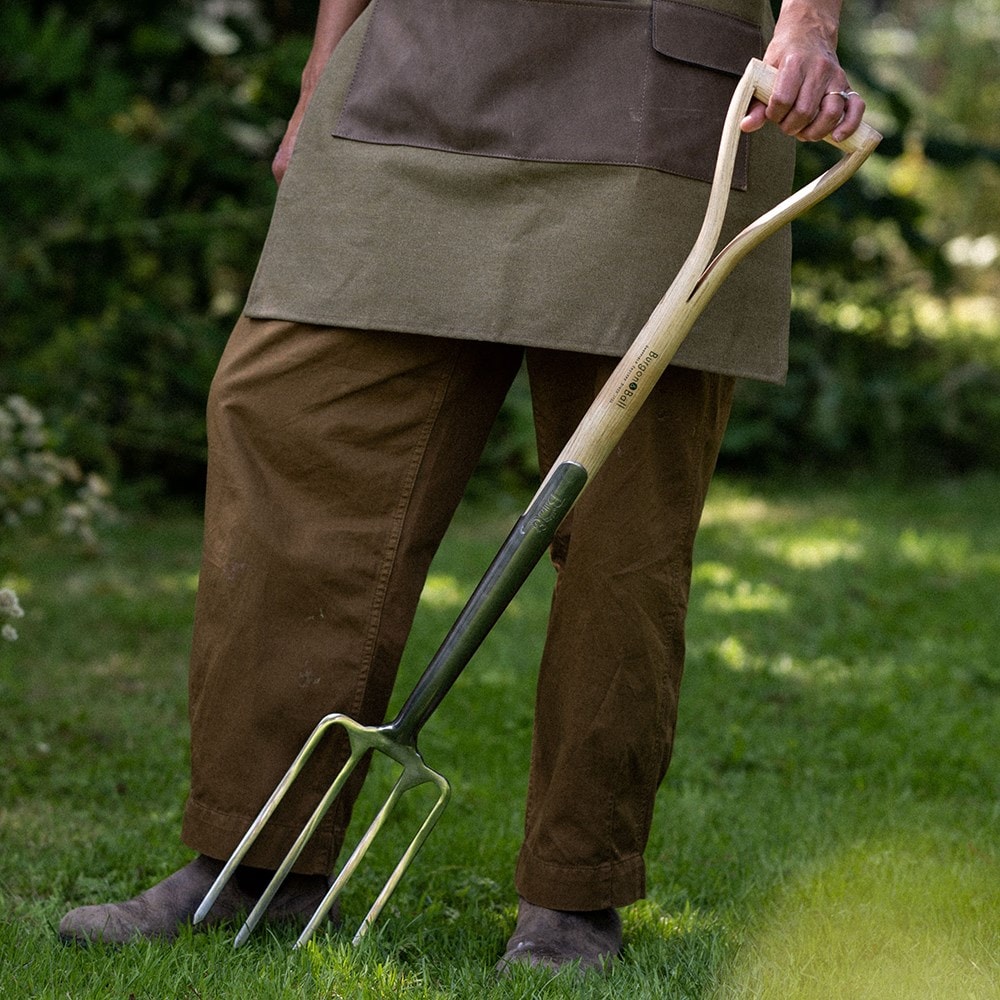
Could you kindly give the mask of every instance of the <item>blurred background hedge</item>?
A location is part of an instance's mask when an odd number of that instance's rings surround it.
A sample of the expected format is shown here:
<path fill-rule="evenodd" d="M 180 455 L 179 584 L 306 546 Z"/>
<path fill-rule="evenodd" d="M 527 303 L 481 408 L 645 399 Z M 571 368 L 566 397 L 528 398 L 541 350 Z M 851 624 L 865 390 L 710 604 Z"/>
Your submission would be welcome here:
<path fill-rule="evenodd" d="M 283 0 L 149 0 L 141 5 L 115 0 L 61 4 L 4 0 L 0 22 L 0 398 L 16 392 L 44 411 L 59 450 L 76 457 L 83 467 L 154 494 L 200 494 L 204 467 L 203 405 L 213 370 L 251 279 L 274 199 L 269 163 L 296 97 L 316 7 Z M 871 121 L 887 135 L 881 150 L 858 178 L 797 224 L 791 374 L 786 388 L 743 384 L 722 460 L 728 468 L 762 473 L 796 468 L 880 470 L 905 476 L 1000 468 L 1000 115 L 1000 11 L 995 0 L 849 0 L 841 49 L 853 84 L 869 98 Z M 519 480 L 533 471 L 530 416 L 523 384 L 510 398 L 486 460 L 492 476 Z M 801 177 L 814 176 L 830 150 L 812 146 L 800 150 Z"/>

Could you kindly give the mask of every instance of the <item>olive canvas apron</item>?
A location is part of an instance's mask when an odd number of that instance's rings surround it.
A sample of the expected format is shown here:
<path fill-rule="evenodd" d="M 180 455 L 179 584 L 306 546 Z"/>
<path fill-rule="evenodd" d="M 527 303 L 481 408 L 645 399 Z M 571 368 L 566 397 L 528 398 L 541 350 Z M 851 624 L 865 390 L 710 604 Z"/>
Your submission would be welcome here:
<path fill-rule="evenodd" d="M 767 0 L 717 0 L 696 4 L 664 0 L 373 0 L 336 49 L 311 102 L 284 182 L 246 310 L 252 317 L 424 334 L 616 355 L 627 347 L 674 276 L 699 231 L 728 100 L 749 58 L 760 56 L 774 25 Z M 790 241 L 786 231 L 746 258 L 719 292 L 675 358 L 678 365 L 780 382 L 786 371 Z M 723 239 L 783 198 L 790 185 L 795 143 L 771 128 L 743 139 Z"/>

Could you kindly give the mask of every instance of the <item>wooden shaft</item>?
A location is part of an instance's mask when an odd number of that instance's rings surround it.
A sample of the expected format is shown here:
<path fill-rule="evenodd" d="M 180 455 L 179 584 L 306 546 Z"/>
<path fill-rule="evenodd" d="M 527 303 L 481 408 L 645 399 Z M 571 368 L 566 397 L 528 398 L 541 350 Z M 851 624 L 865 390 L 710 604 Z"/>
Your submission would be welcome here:
<path fill-rule="evenodd" d="M 698 237 L 681 269 L 552 466 L 555 471 L 570 461 L 585 469 L 590 482 L 671 360 L 709 298 L 738 262 L 771 234 L 844 183 L 877 146 L 882 136 L 863 121 L 853 135 L 841 142 L 828 141 L 846 154 L 834 166 L 744 229 L 712 261 L 711 256 L 717 244 L 725 216 L 737 148 L 741 133 L 738 126 L 753 96 L 768 101 L 778 72 L 757 59 L 751 61 L 738 85 L 727 114 L 705 217 Z"/>

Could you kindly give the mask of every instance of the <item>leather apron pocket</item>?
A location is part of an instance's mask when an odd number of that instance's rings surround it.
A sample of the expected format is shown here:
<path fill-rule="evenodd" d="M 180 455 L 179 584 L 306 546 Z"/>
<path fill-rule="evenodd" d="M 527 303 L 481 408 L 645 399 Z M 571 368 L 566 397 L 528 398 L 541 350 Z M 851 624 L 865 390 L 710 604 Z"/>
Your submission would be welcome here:
<path fill-rule="evenodd" d="M 524 160 L 643 166 L 705 181 L 712 178 L 725 113 L 737 81 L 750 58 L 763 54 L 763 36 L 758 24 L 678 0 L 652 0 L 652 7 L 613 0 L 374 0 L 361 53 L 333 134 L 346 139 Z M 746 188 L 746 141 L 732 183 L 741 190 Z"/>

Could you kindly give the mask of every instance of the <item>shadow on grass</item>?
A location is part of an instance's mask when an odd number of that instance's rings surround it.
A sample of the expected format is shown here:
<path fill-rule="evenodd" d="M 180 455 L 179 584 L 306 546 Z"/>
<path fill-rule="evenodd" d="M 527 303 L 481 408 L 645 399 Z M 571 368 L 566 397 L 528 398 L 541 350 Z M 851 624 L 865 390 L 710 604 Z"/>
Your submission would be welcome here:
<path fill-rule="evenodd" d="M 490 971 L 514 920 L 513 865 L 519 843 L 537 662 L 547 614 L 551 569 L 539 567 L 420 738 L 424 756 L 454 784 L 454 799 L 366 946 L 353 951 L 342 934 L 323 936 L 306 952 L 290 957 L 287 941 L 265 936 L 235 956 L 222 932 L 184 937 L 177 947 L 145 945 L 119 953 L 66 951 L 55 943 L 53 929 L 66 906 L 131 895 L 188 859 L 176 836 L 186 785 L 185 668 L 198 540 L 197 519 L 125 531 L 102 563 L 82 563 L 57 552 L 32 555 L 30 605 L 15 659 L 1 660 L 0 893 L 7 917 L 0 925 L 0 996 L 102 996 L 617 997 L 728 1000 L 737 997 L 994 998 L 1000 994 L 997 824 L 1000 805 L 995 737 L 1000 721 L 1000 621 L 995 613 L 1000 567 L 996 480 L 984 479 L 899 491 L 876 485 L 772 487 L 717 481 L 700 538 L 689 626 L 689 657 L 674 764 L 659 798 L 649 852 L 649 898 L 626 910 L 627 957 L 604 982 L 543 981 L 525 975 L 499 986 Z M 435 563 L 398 685 L 398 706 L 517 515 L 466 508 Z M 349 926 L 362 918 L 419 807 L 405 808 L 344 900 Z M 387 780 L 374 775 L 370 794 L 381 797 Z"/>
<path fill-rule="evenodd" d="M 1000 533 L 995 518 L 995 484 L 985 481 L 920 489 L 904 497 L 876 486 L 825 492 L 729 488 L 716 490 L 700 538 L 689 628 L 689 657 L 675 762 L 659 801 L 650 861 L 654 898 L 669 913 L 688 907 L 705 916 L 720 915 L 732 933 L 727 955 L 697 995 L 709 997 L 992 997 L 1000 995 L 1000 945 L 996 917 L 1000 909 L 1000 780 L 994 741 L 1000 719 L 1000 621 L 991 613 L 1000 580 Z"/>

